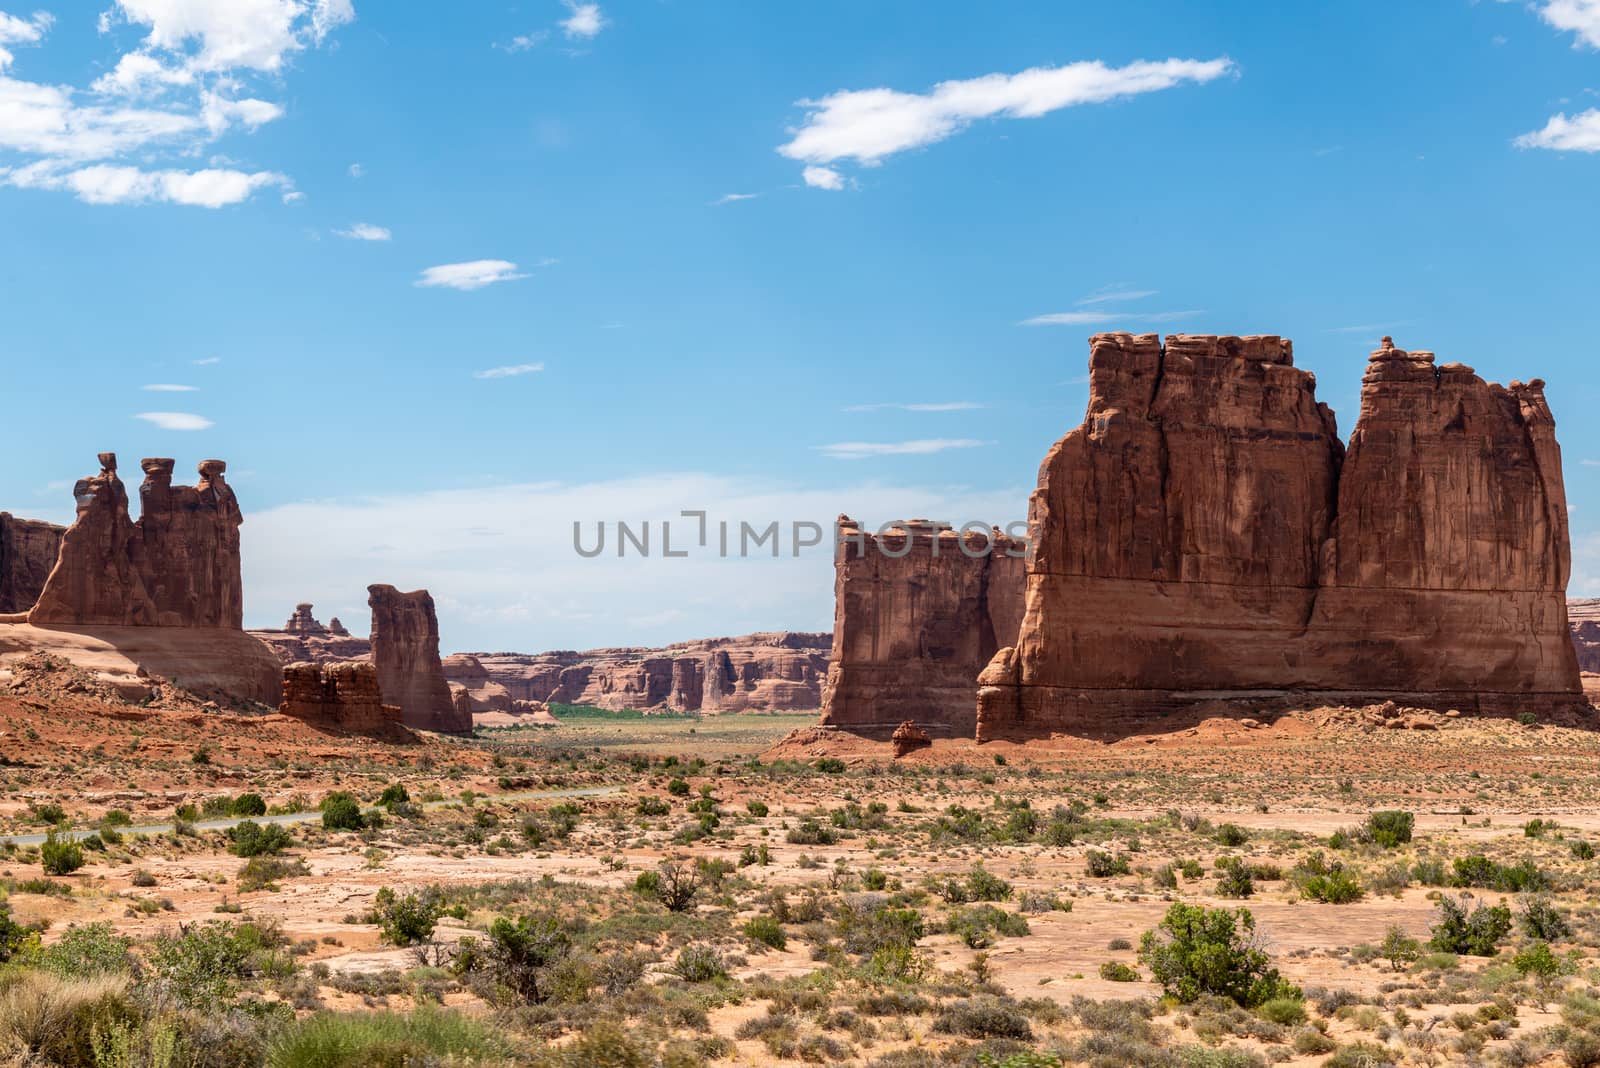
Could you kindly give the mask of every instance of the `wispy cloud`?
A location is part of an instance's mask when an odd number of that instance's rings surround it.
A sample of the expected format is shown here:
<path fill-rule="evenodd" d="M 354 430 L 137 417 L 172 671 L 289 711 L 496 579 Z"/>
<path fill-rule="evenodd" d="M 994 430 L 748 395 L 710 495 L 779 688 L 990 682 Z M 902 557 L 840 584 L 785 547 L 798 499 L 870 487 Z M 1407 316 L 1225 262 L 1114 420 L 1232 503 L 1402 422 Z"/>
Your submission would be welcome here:
<path fill-rule="evenodd" d="M 356 223 L 347 229 L 334 231 L 337 236 L 354 240 L 376 242 L 386 242 L 391 240 L 393 234 L 388 228 L 366 223 Z"/>
<path fill-rule="evenodd" d="M 561 21 L 560 25 L 567 37 L 578 39 L 591 39 L 598 35 L 607 24 L 598 3 L 583 3 L 572 0 L 562 0 L 569 12 L 569 17 Z"/>
<path fill-rule="evenodd" d="M 548 31 L 542 30 L 515 36 L 505 43 L 495 43 L 492 47 L 511 54 L 532 50 L 542 44 L 549 36 Z"/>
<path fill-rule="evenodd" d="M 144 391 L 159 392 L 193 392 L 198 391 L 198 387 L 189 385 L 175 384 L 148 384 L 141 387 Z"/>
<path fill-rule="evenodd" d="M 1328 332 L 1350 334 L 1377 334 L 1398 327 L 1409 325 L 1411 321 L 1390 321 L 1330 328 Z"/>
<path fill-rule="evenodd" d="M 1156 290 L 1136 290 L 1124 288 L 1107 288 L 1074 302 L 1078 306 L 1088 306 L 1114 302 L 1135 301 L 1158 295 Z"/>
<path fill-rule="evenodd" d="M 1539 148 L 1563 151 L 1600 152 L 1600 109 L 1590 109 L 1572 116 L 1562 113 L 1553 116 L 1542 129 L 1518 136 L 1513 143 L 1520 148 Z"/>
<path fill-rule="evenodd" d="M 991 443 L 975 439 L 918 439 L 900 442 L 846 442 L 815 446 L 817 450 L 832 458 L 839 459 L 860 459 L 872 457 L 907 455 L 926 455 L 954 449 L 979 447 Z"/>
<path fill-rule="evenodd" d="M 757 193 L 729 193 L 721 196 L 713 202 L 714 207 L 726 204 L 754 199 L 761 195 Z"/>
<path fill-rule="evenodd" d="M 213 356 L 192 360 L 193 364 L 197 366 L 205 366 L 218 364 L 223 361 L 221 357 Z"/>
<path fill-rule="evenodd" d="M 1098 325 L 1114 323 L 1133 324 L 1170 322 L 1206 314 L 1204 310 L 1193 309 L 1177 311 L 1149 312 L 1121 312 L 1083 311 L 1052 313 L 1036 316 L 1022 321 L 1020 325 L 1032 326 L 1079 325 Z"/>
<path fill-rule="evenodd" d="M 424 268 L 415 284 L 419 287 L 443 287 L 461 290 L 473 290 L 497 283 L 527 278 L 527 273 L 517 273 L 517 263 L 503 260 L 479 260 Z"/>
<path fill-rule="evenodd" d="M 985 406 L 977 402 L 959 401 L 957 402 L 923 403 L 881 403 L 856 405 L 845 407 L 842 411 L 851 412 L 868 412 L 886 410 L 899 410 L 911 412 L 945 412 L 980 409 Z"/>
<path fill-rule="evenodd" d="M 177 431 L 198 431 L 207 429 L 215 425 L 212 421 L 198 414 L 175 412 L 140 412 L 134 417 L 148 422 L 164 430 Z"/>
<path fill-rule="evenodd" d="M 365 173 L 365 169 L 363 164 L 359 162 L 353 162 L 347 166 L 347 174 L 352 179 L 360 179 L 364 177 Z"/>
<path fill-rule="evenodd" d="M 816 165 L 807 165 L 802 172 L 802 178 L 805 185 L 809 187 L 835 191 L 842 190 L 845 186 L 845 179 L 838 171 L 829 167 Z"/>
<path fill-rule="evenodd" d="M 508 378 L 543 371 L 546 366 L 542 363 L 526 363 L 522 364 L 502 366 L 474 372 L 472 376 L 476 379 L 489 380 Z"/>
<path fill-rule="evenodd" d="M 808 112 L 791 140 L 777 148 L 781 156 L 808 164 L 806 184 L 832 190 L 843 186 L 814 180 L 834 171 L 824 165 L 850 159 L 863 166 L 875 166 L 893 154 L 939 142 L 963 130 L 974 121 L 986 118 L 1036 118 L 1067 107 L 1103 102 L 1171 88 L 1186 83 L 1205 83 L 1238 72 L 1233 62 L 1225 57 L 1211 60 L 1173 59 L 1157 62 L 1140 61 L 1112 68 L 1097 60 L 1056 67 L 1037 67 L 1014 74 L 1001 73 L 939 83 L 926 93 L 911 93 L 885 88 L 837 91 L 819 99 L 798 101 Z"/>

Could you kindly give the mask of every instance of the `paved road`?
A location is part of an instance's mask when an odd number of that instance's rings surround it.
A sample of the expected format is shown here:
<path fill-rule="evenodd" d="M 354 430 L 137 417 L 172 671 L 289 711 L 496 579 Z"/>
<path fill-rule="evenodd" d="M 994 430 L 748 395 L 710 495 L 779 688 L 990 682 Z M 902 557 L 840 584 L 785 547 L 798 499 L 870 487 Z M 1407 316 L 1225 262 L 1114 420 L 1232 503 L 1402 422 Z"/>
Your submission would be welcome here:
<path fill-rule="evenodd" d="M 600 796 L 620 792 L 620 787 L 611 786 L 522 792 L 477 796 L 482 800 L 490 802 L 506 802 Z M 295 813 L 196 821 L 191 825 L 200 830 L 226 830 L 247 819 L 263 824 L 271 823 L 289 825 L 321 821 L 319 810 Z M 136 834 L 157 835 L 171 832 L 175 825 L 170 822 L 143 824 L 115 828 L 120 834 Z M 46 841 L 44 832 L 0 836 L 0 843 L 10 843 L 18 846 L 39 845 Z M 437 801 L 422 803 L 421 808 L 432 809 L 460 803 L 459 797 Z M 73 840 L 80 840 L 96 832 L 95 828 L 69 830 L 65 835 Z"/>

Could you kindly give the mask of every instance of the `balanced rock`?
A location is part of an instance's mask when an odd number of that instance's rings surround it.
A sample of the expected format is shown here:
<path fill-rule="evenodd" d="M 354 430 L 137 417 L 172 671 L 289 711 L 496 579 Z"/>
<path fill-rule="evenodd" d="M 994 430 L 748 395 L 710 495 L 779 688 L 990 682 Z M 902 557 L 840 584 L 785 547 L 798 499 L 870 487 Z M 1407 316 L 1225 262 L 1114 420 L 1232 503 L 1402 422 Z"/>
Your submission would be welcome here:
<path fill-rule="evenodd" d="M 869 734 L 887 733 L 909 718 L 936 734 L 970 736 L 974 730 L 978 675 L 1003 643 L 1013 642 L 1023 616 L 1026 546 L 995 529 L 961 531 L 925 520 L 908 520 L 871 535 L 845 516 L 839 516 L 835 560 L 835 622 L 821 724 Z"/>
<path fill-rule="evenodd" d="M 1359 704 L 1398 695 L 1415 705 L 1497 711 L 1572 703 L 1580 692 L 1563 599 L 1569 564 L 1565 500 L 1553 423 L 1539 380 L 1506 388 L 1486 383 L 1460 363 L 1435 367 L 1432 353 L 1407 353 L 1386 340 L 1367 365 L 1358 424 L 1346 451 L 1329 409 L 1314 399 L 1315 377 L 1293 366 L 1291 343 L 1282 338 L 1101 334 L 1091 340 L 1089 405 L 1085 420 L 1046 455 L 1031 503 L 1027 610 L 1013 648 L 1001 650 L 981 676 L 978 737 L 1115 729 L 1214 697 L 1320 690 L 1329 703 Z"/>
<path fill-rule="evenodd" d="M 444 674 L 440 658 L 438 625 L 433 600 L 426 589 L 404 593 L 389 585 L 377 584 L 368 587 L 370 606 L 372 610 L 371 641 L 372 658 L 385 701 L 401 708 L 404 723 L 409 727 L 444 732 L 469 732 L 472 728 L 471 715 L 457 708 Z"/>

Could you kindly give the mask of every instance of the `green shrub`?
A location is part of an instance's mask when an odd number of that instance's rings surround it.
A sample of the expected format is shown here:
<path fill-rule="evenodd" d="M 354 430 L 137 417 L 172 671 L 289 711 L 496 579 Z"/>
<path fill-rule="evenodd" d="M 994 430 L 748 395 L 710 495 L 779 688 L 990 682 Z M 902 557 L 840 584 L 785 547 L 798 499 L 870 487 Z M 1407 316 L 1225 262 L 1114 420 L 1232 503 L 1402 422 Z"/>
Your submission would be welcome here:
<path fill-rule="evenodd" d="M 679 778 L 674 778 L 669 781 L 667 788 L 670 794 L 677 797 L 686 797 L 690 792 L 690 785 L 685 779 Z"/>
<path fill-rule="evenodd" d="M 1267 1001 L 1258 1006 L 1256 1011 L 1262 1018 L 1283 1026 L 1293 1026 L 1305 1023 L 1307 1016 L 1304 1001 L 1298 998 L 1279 997 Z"/>
<path fill-rule="evenodd" d="M 405 1065 L 447 1064 L 459 1066 L 500 1064 L 508 1052 L 505 1041 L 492 1025 L 455 1012 L 421 1006 L 409 1015 L 385 1012 L 320 1013 L 295 1023 L 272 1045 L 267 1060 L 268 1068 L 394 1068 Z"/>
<path fill-rule="evenodd" d="M 1381 955 L 1390 962 L 1392 969 L 1396 971 L 1417 961 L 1420 955 L 1421 947 L 1417 939 L 1409 937 L 1399 925 L 1390 925 L 1387 929 L 1384 939 L 1379 948 Z"/>
<path fill-rule="evenodd" d="M 102 922 L 71 927 L 53 944 L 43 950 L 38 957 L 39 968 L 63 979 L 85 979 L 101 976 L 131 975 L 135 965 L 129 951 L 133 939 L 117 935 L 111 922 Z"/>
<path fill-rule="evenodd" d="M 274 855 L 293 844 L 292 835 L 280 824 L 259 824 L 247 818 L 223 832 L 230 842 L 229 849 L 234 855 L 246 858 L 264 855 Z"/>
<path fill-rule="evenodd" d="M 1215 834 L 1215 838 L 1218 843 L 1226 847 L 1235 848 L 1242 846 L 1248 841 L 1249 836 L 1245 829 L 1235 824 L 1225 823 L 1217 827 Z"/>
<path fill-rule="evenodd" d="M 775 917 L 768 915 L 759 915 L 752 918 L 744 924 L 742 930 L 745 936 L 753 941 L 761 943 L 775 949 L 782 950 L 786 947 L 787 939 L 782 926 Z"/>
<path fill-rule="evenodd" d="M 1220 875 L 1216 888 L 1218 896 L 1233 898 L 1243 898 L 1251 896 L 1254 891 L 1253 875 L 1249 867 L 1238 857 L 1220 857 L 1216 862 L 1216 868 Z"/>
<path fill-rule="evenodd" d="M 1558 975 L 1562 968 L 1561 962 L 1552 952 L 1548 944 L 1543 941 L 1536 941 L 1513 957 L 1512 964 L 1521 975 L 1547 979 Z"/>
<path fill-rule="evenodd" d="M 400 896 L 390 887 L 384 886 L 376 893 L 369 921 L 379 925 L 383 940 L 397 946 L 409 946 L 428 941 L 432 938 L 442 907 L 437 895 L 425 891 L 422 895 L 412 894 Z"/>
<path fill-rule="evenodd" d="M 1118 875 L 1129 874 L 1131 867 L 1125 856 L 1118 854 L 1114 856 L 1099 850 L 1091 849 L 1085 853 L 1087 875 L 1094 878 L 1107 878 Z"/>
<path fill-rule="evenodd" d="M 935 1019 L 933 1026 L 935 1032 L 979 1039 L 1004 1038 L 1027 1041 L 1032 1039 L 1032 1030 L 1026 1016 L 1007 1000 L 991 997 L 976 997 L 962 1000 L 945 1006 Z"/>
<path fill-rule="evenodd" d="M 381 806 L 392 811 L 395 807 L 410 803 L 411 798 L 407 789 L 403 783 L 393 782 L 387 785 L 381 793 L 377 803 Z"/>
<path fill-rule="evenodd" d="M 1512 865 L 1503 865 L 1479 854 L 1453 860 L 1450 885 L 1459 888 L 1484 888 L 1506 893 L 1518 893 L 1548 889 L 1548 878 L 1531 860 L 1525 859 Z"/>
<path fill-rule="evenodd" d="M 1099 968 L 1100 977 L 1109 981 L 1118 982 L 1137 982 L 1140 977 L 1136 969 L 1126 963 L 1118 961 L 1108 961 L 1101 964 Z"/>
<path fill-rule="evenodd" d="M 1559 941 L 1572 935 L 1571 927 L 1557 907 L 1547 898 L 1541 895 L 1531 895 L 1521 901 L 1518 918 L 1523 932 L 1531 939 L 1546 942 Z"/>
<path fill-rule="evenodd" d="M 1414 816 L 1412 812 L 1397 810 L 1383 810 L 1370 813 L 1365 828 L 1366 836 L 1369 841 L 1385 849 L 1392 849 L 1412 841 L 1414 825 Z"/>
<path fill-rule="evenodd" d="M 708 982 L 727 975 L 726 965 L 720 954 L 712 947 L 700 945 L 690 945 L 681 949 L 672 967 L 673 973 L 683 981 L 694 983 Z"/>
<path fill-rule="evenodd" d="M 828 774 L 840 774 L 846 771 L 846 765 L 841 759 L 830 757 L 824 757 L 816 761 L 814 765 L 818 771 Z"/>
<path fill-rule="evenodd" d="M 489 942 L 484 954 L 485 965 L 494 981 L 514 998 L 532 1004 L 542 1003 L 549 995 L 547 973 L 571 953 L 571 941 L 560 918 L 548 915 L 532 916 L 524 915 L 516 918 L 498 917 L 490 926 L 488 933 Z"/>
<path fill-rule="evenodd" d="M 267 805 L 260 794 L 252 792 L 247 792 L 239 795 L 231 801 L 230 809 L 231 815 L 245 817 L 263 816 L 267 814 Z"/>
<path fill-rule="evenodd" d="M 1030 933 L 1030 927 L 1025 917 L 1019 914 L 1012 914 L 988 904 L 957 910 L 948 919 L 946 929 L 951 933 L 958 935 L 969 948 L 982 949 L 992 946 L 995 936 L 1010 937 L 1020 937 Z"/>
<path fill-rule="evenodd" d="M 1396 1063 L 1397 1053 L 1388 1047 L 1379 1044 L 1362 1041 L 1340 1046 L 1332 1056 L 1322 1062 L 1323 1068 L 1388 1068 Z"/>
<path fill-rule="evenodd" d="M 1281 978 L 1256 938 L 1254 917 L 1248 909 L 1214 909 L 1177 903 L 1172 904 L 1157 930 L 1147 931 L 1142 937 L 1138 956 L 1167 994 L 1186 1004 L 1206 994 L 1227 997 L 1248 1009 L 1278 997 L 1295 996 L 1298 992 Z"/>
<path fill-rule="evenodd" d="M 1436 951 L 1482 957 L 1494 956 L 1499 942 L 1509 933 L 1512 923 L 1511 909 L 1503 905 L 1489 906 L 1479 903 L 1469 911 L 1471 895 L 1464 895 L 1459 899 L 1443 896 L 1438 900 L 1439 920 L 1431 930 L 1430 948 Z"/>
<path fill-rule="evenodd" d="M 749 814 L 754 817 L 759 818 L 765 818 L 769 813 L 769 808 L 763 801 L 753 799 L 746 802 L 746 807 Z"/>
<path fill-rule="evenodd" d="M 266 889 L 275 891 L 279 880 L 292 876 L 310 875 L 310 869 L 302 859 L 286 860 L 273 856 L 257 856 L 249 858 L 239 871 L 237 878 L 237 888 L 242 893 Z"/>
<path fill-rule="evenodd" d="M 322 824 L 325 829 L 357 831 L 362 830 L 366 825 L 366 821 L 361 811 L 359 803 L 353 795 L 345 791 L 335 791 L 325 797 L 320 806 Z"/>
<path fill-rule="evenodd" d="M 1012 885 L 1005 880 L 987 871 L 980 862 L 973 865 L 966 877 L 966 888 L 969 900 L 983 902 L 1009 900 L 1013 892 Z"/>
<path fill-rule="evenodd" d="M 41 865 L 46 874 L 56 876 L 67 875 L 82 868 L 85 861 L 82 847 L 65 832 L 52 827 L 46 834 L 45 842 L 40 846 Z"/>
<path fill-rule="evenodd" d="M 1358 901 L 1364 896 L 1364 890 L 1359 881 L 1344 868 L 1342 864 L 1334 862 L 1325 873 L 1312 875 L 1303 881 L 1302 890 L 1307 897 L 1323 903 L 1342 904 Z"/>
<path fill-rule="evenodd" d="M 163 932 L 150 944 L 147 959 L 157 988 L 183 1005 L 198 1009 L 217 1008 L 234 994 L 240 980 L 254 973 L 254 957 L 269 947 L 261 929 L 252 924 L 235 925 L 227 922 L 210 922 L 190 925 L 175 932 Z"/>
<path fill-rule="evenodd" d="M 11 915 L 9 904 L 0 898 L 0 964 L 9 961 L 26 949 L 36 945 L 38 940 L 37 933 L 15 922 Z"/>

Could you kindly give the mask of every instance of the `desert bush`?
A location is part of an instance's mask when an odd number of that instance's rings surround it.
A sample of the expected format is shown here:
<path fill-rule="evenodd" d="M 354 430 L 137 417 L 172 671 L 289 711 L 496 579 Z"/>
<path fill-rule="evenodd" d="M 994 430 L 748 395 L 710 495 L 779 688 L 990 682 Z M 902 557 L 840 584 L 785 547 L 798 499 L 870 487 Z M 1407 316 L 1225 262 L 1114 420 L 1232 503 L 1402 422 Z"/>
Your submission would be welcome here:
<path fill-rule="evenodd" d="M 293 876 L 310 875 L 310 869 L 301 859 L 287 860 L 271 856 L 258 856 L 249 858 L 241 868 L 237 877 L 237 889 L 243 893 L 266 889 L 276 889 L 279 880 Z"/>
<path fill-rule="evenodd" d="M 347 791 L 335 791 L 325 796 L 320 806 L 322 824 L 325 829 L 359 831 L 367 825 L 356 798 Z"/>
<path fill-rule="evenodd" d="M 270 936 L 256 925 L 211 922 L 181 926 L 177 932 L 162 932 L 149 946 L 147 958 L 156 987 L 182 1005 L 195 1008 L 213 1008 L 227 1001 L 236 990 L 240 980 L 254 974 L 256 956 L 269 950 Z"/>
<path fill-rule="evenodd" d="M 1245 844 L 1249 838 L 1249 833 L 1243 828 L 1233 823 L 1225 823 L 1217 826 L 1214 837 L 1218 843 L 1229 848 L 1236 848 Z"/>
<path fill-rule="evenodd" d="M 406 1065 L 445 1064 L 465 1066 L 501 1063 L 508 1052 L 505 1041 L 492 1025 L 455 1012 L 421 1006 L 410 1015 L 385 1012 L 320 1013 L 297 1022 L 272 1044 L 267 1059 L 268 1068 L 385 1068 Z"/>
<path fill-rule="evenodd" d="M 234 816 L 246 817 L 265 816 L 268 810 L 265 801 L 259 793 L 247 792 L 239 795 L 233 799 L 230 805 L 230 814 Z"/>
<path fill-rule="evenodd" d="M 378 799 L 377 804 L 392 811 L 396 806 L 409 803 L 411 799 L 409 792 L 403 783 L 391 782 L 385 786 Z"/>
<path fill-rule="evenodd" d="M 1118 854 L 1114 856 L 1099 850 L 1090 849 L 1085 853 L 1087 875 L 1096 878 L 1106 878 L 1130 873 L 1131 867 L 1125 856 Z"/>
<path fill-rule="evenodd" d="M 1396 810 L 1382 810 L 1370 813 L 1364 829 L 1364 837 L 1372 843 L 1386 849 L 1392 849 L 1412 841 L 1414 826 L 1414 814 L 1408 811 Z"/>
<path fill-rule="evenodd" d="M 1116 982 L 1137 982 L 1140 977 L 1136 969 L 1126 963 L 1118 961 L 1108 961 L 1101 964 L 1098 971 L 1101 978 Z"/>
<path fill-rule="evenodd" d="M 1380 955 L 1390 962 L 1392 970 L 1396 971 L 1417 961 L 1420 955 L 1421 947 L 1418 940 L 1407 935 L 1399 925 L 1390 925 L 1387 929 L 1383 941 L 1379 947 Z"/>
<path fill-rule="evenodd" d="M 1249 868 L 1239 857 L 1222 857 L 1217 860 L 1215 866 L 1220 875 L 1215 892 L 1220 896 L 1232 898 L 1243 898 L 1251 896 L 1254 891 L 1254 883 L 1252 874 Z"/>
<path fill-rule="evenodd" d="M 742 928 L 742 932 L 747 938 L 775 949 L 782 950 L 786 947 L 787 939 L 782 926 L 775 917 L 768 915 L 758 915 L 747 921 Z"/>
<path fill-rule="evenodd" d="M 1139 957 L 1168 995 L 1189 1003 L 1204 995 L 1224 996 L 1249 1009 L 1275 998 L 1298 996 L 1298 991 L 1282 979 L 1256 938 L 1254 916 L 1246 909 L 1213 909 L 1177 903 L 1171 906 L 1157 929 L 1145 932 L 1141 940 Z"/>
<path fill-rule="evenodd" d="M 1513 957 L 1512 964 L 1521 975 L 1545 979 L 1552 978 L 1562 971 L 1562 963 L 1552 952 L 1548 944 L 1543 941 L 1535 941 Z"/>
<path fill-rule="evenodd" d="M 1364 891 L 1359 881 L 1339 862 L 1333 862 L 1327 871 L 1307 877 L 1300 888 L 1306 896 L 1321 903 L 1342 904 L 1358 901 L 1364 896 Z"/>
<path fill-rule="evenodd" d="M 657 900 L 672 913 L 686 912 L 693 907 L 694 900 L 701 886 L 702 874 L 700 868 L 669 860 L 661 863 L 655 873 L 653 892 Z"/>
<path fill-rule="evenodd" d="M 133 939 L 117 935 L 111 922 L 102 922 L 71 927 L 53 944 L 39 953 L 38 964 L 41 969 L 62 979 L 86 979 L 102 976 L 131 976 L 136 968 L 129 950 Z"/>
<path fill-rule="evenodd" d="M 1007 1000 L 991 997 L 976 997 L 958 1001 L 944 1007 L 936 1017 L 933 1026 L 935 1032 L 979 1039 L 1004 1038 L 1026 1041 L 1032 1039 L 1032 1029 L 1026 1016 Z"/>
<path fill-rule="evenodd" d="M 1459 899 L 1442 895 L 1438 903 L 1439 919 L 1432 929 L 1429 947 L 1435 951 L 1482 957 L 1494 956 L 1499 942 L 1509 933 L 1512 925 L 1511 909 L 1503 905 L 1489 906 L 1479 903 L 1473 908 L 1471 895 L 1462 895 Z"/>
<path fill-rule="evenodd" d="M 727 976 L 726 964 L 721 955 L 712 947 L 700 945 L 692 945 L 682 948 L 672 966 L 673 974 L 687 982 L 696 983 L 706 982 Z"/>
<path fill-rule="evenodd" d="M 69 874 L 82 868 L 85 861 L 82 847 L 65 832 L 52 827 L 46 834 L 45 842 L 40 846 L 41 865 L 46 874 L 56 876 Z"/>
<path fill-rule="evenodd" d="M 137 1014 L 128 997 L 126 977 L 102 976 L 84 979 L 63 978 L 37 969 L 20 972 L 0 993 L 0 1048 L 15 1058 L 11 1063 L 89 1067 L 96 1064 L 94 1037 L 97 1030 L 106 1029 L 135 1020 Z"/>
<path fill-rule="evenodd" d="M 1459 888 L 1484 888 L 1506 893 L 1519 893 L 1548 889 L 1548 877 L 1528 858 L 1511 865 L 1503 865 L 1479 854 L 1453 859 L 1450 885 Z"/>
<path fill-rule="evenodd" d="M 225 831 L 225 836 L 230 840 L 229 851 L 235 855 L 246 858 L 276 854 L 293 844 L 292 835 L 279 824 L 258 824 L 253 820 L 245 819 Z"/>
<path fill-rule="evenodd" d="M 1547 897 L 1540 895 L 1529 895 L 1521 900 L 1518 915 L 1519 926 L 1528 938 L 1546 942 L 1559 941 L 1571 936 L 1571 927 L 1555 904 Z"/>
<path fill-rule="evenodd" d="M 489 926 L 487 946 L 479 954 L 475 946 L 468 956 L 474 967 L 479 962 L 499 988 L 510 994 L 514 999 L 531 1004 L 541 1004 L 549 995 L 549 972 L 572 952 L 571 939 L 559 917 L 548 915 L 523 915 L 515 918 L 499 917 Z"/>
<path fill-rule="evenodd" d="M 950 933 L 958 935 L 969 948 L 982 949 L 992 945 L 996 937 L 1021 937 L 1031 932 L 1026 918 L 1019 914 L 1010 914 L 992 905 L 983 904 L 953 912 L 947 921 L 946 930 Z"/>
<path fill-rule="evenodd" d="M 841 759 L 832 757 L 823 757 L 814 762 L 814 766 L 818 771 L 828 774 L 842 774 L 846 769 L 846 765 Z"/>
<path fill-rule="evenodd" d="M 391 887 L 384 886 L 377 891 L 368 920 L 378 926 L 383 940 L 397 946 L 409 946 L 428 941 L 432 938 L 437 921 L 442 912 L 442 904 L 437 893 L 425 891 L 420 895 L 414 894 L 398 895 Z"/>

